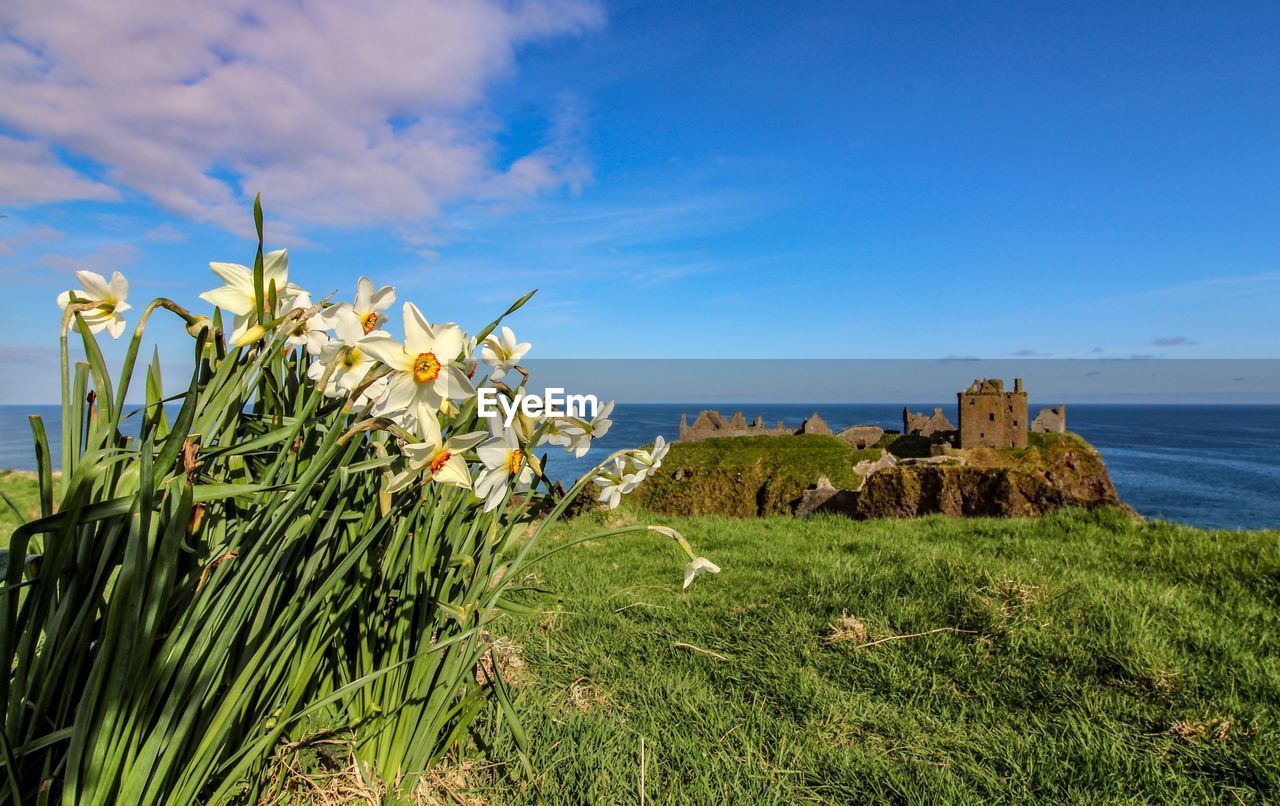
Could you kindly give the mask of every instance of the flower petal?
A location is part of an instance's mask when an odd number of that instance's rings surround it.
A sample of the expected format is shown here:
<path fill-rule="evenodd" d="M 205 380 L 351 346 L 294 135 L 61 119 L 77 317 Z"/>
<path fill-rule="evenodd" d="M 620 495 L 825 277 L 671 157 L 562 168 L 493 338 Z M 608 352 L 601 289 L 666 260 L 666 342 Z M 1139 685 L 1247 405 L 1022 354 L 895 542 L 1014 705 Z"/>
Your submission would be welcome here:
<path fill-rule="evenodd" d="M 366 277 L 362 276 L 358 279 L 354 305 L 355 310 L 363 314 L 367 313 L 371 311 L 370 302 L 374 289 L 372 281 Z"/>
<path fill-rule="evenodd" d="M 403 374 L 396 374 L 388 385 L 386 391 L 378 403 L 377 410 L 380 416 L 397 413 L 407 410 L 414 400 L 415 389 L 416 385 L 410 376 Z"/>
<path fill-rule="evenodd" d="M 413 365 L 413 359 L 406 352 L 404 345 L 388 337 L 370 337 L 360 340 L 360 349 L 398 372 L 407 373 L 412 371 Z"/>
<path fill-rule="evenodd" d="M 86 297 L 97 300 L 104 300 L 111 298 L 111 290 L 109 284 L 103 276 L 95 272 L 84 270 L 79 270 L 75 273 L 82 286 Z"/>
<path fill-rule="evenodd" d="M 418 422 L 418 427 L 425 442 L 436 448 L 442 446 L 443 440 L 436 411 L 420 404 L 416 408 L 416 414 Z"/>
<path fill-rule="evenodd" d="M 486 432 L 471 432 L 466 434 L 451 436 L 446 442 L 446 447 L 452 452 L 460 452 L 468 450 L 474 447 L 490 437 Z"/>
<path fill-rule="evenodd" d="M 238 264 L 214 262 L 209 262 L 210 269 L 227 285 L 236 288 L 252 298 L 253 290 L 252 272 L 245 266 Z"/>
<path fill-rule="evenodd" d="M 441 363 L 451 362 L 458 357 L 465 347 L 465 338 L 457 325 L 451 324 L 436 326 L 433 332 L 434 340 L 431 349 Z"/>
<path fill-rule="evenodd" d="M 418 475 L 418 473 L 412 470 L 406 470 L 392 476 L 385 488 L 385 492 L 396 492 L 409 486 Z"/>
<path fill-rule="evenodd" d="M 506 468 L 508 456 L 510 449 L 504 440 L 498 439 L 491 439 L 477 447 L 476 452 L 481 461 L 489 468 Z"/>
<path fill-rule="evenodd" d="M 383 311 L 390 307 L 396 300 L 396 293 L 394 287 L 390 286 L 384 286 L 375 292 L 369 300 L 369 304 L 372 311 Z"/>
<path fill-rule="evenodd" d="M 443 367 L 433 383 L 434 390 L 442 397 L 453 399 L 463 399 L 471 397 L 475 394 L 474 388 L 464 372 L 456 365 L 450 364 Z"/>
<path fill-rule="evenodd" d="M 247 295 L 238 288 L 229 285 L 201 293 L 199 298 L 213 305 L 228 311 L 238 316 L 246 316 L 254 311 L 254 301 L 252 295 Z"/>
<path fill-rule="evenodd" d="M 430 325 L 416 305 L 411 302 L 406 302 L 403 307 L 403 325 L 405 336 L 405 351 L 415 356 L 421 353 L 433 351 L 434 339 L 434 333 Z M 447 360 L 442 357 L 437 356 L 442 361 Z"/>
<path fill-rule="evenodd" d="M 113 273 L 110 284 L 111 294 L 112 298 L 118 302 L 122 302 L 127 298 L 129 291 L 129 283 L 126 277 L 118 271 Z"/>
<path fill-rule="evenodd" d="M 274 281 L 279 296 L 283 297 L 289 295 L 288 288 L 288 254 L 286 249 L 272 251 L 263 256 L 263 285 L 264 291 L 268 290 Z"/>
<path fill-rule="evenodd" d="M 472 482 L 466 463 L 462 456 L 458 454 L 452 454 L 432 475 L 433 480 L 442 483 L 465 488 L 471 488 Z"/>

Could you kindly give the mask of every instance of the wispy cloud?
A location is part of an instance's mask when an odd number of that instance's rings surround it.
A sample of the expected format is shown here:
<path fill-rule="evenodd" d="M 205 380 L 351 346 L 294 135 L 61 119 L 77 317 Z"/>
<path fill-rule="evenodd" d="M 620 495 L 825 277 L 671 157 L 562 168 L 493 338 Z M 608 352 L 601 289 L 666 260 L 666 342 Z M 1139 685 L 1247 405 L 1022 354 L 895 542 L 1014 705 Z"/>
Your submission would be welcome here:
<path fill-rule="evenodd" d="M 0 202 L 15 207 L 24 207 L 53 202 L 77 200 L 116 200 L 120 195 L 114 188 L 83 176 L 60 162 L 46 143 L 20 140 L 0 134 Z M 0 66 L 4 59 L 0 55 Z"/>
<path fill-rule="evenodd" d="M 23 250 L 57 241 L 65 237 L 64 233 L 47 224 L 39 224 L 21 229 L 11 235 L 0 237 L 0 258 L 6 258 L 14 256 Z"/>
<path fill-rule="evenodd" d="M 1150 343 L 1154 346 L 1166 347 L 1179 346 L 1191 346 L 1196 344 L 1196 342 L 1184 336 L 1179 335 L 1177 336 L 1165 336 L 1156 338 Z"/>
<path fill-rule="evenodd" d="M 120 242 L 94 246 L 78 247 L 71 245 L 53 250 L 32 250 L 31 254 L 22 258 L 7 260 L 0 264 L 0 283 L 9 284 L 20 283 L 26 285 L 64 285 L 76 270 L 86 269 L 108 275 L 115 271 L 127 270 L 139 258 L 139 250 L 134 244 Z"/>
<path fill-rule="evenodd" d="M 1184 297 L 1221 299 L 1225 298 L 1254 297 L 1261 295 L 1280 294 L 1280 270 L 1257 273 L 1207 278 L 1101 299 L 1102 302 L 1131 301 L 1137 299 L 1176 298 Z"/>
<path fill-rule="evenodd" d="M 470 284 L 477 274 L 498 285 L 594 284 L 603 277 L 618 285 L 653 287 L 746 264 L 769 256 L 730 261 L 707 246 L 708 241 L 742 231 L 770 209 L 760 200 L 727 193 L 695 192 L 669 187 L 658 193 L 647 192 L 623 199 L 544 202 L 535 208 L 500 212 L 477 208 L 449 218 L 434 237 L 421 239 L 414 250 L 423 259 L 419 266 L 392 279 L 407 286 L 453 282 Z"/>
<path fill-rule="evenodd" d="M 94 0 L 13 0 L 0 5 L 0 123 L 30 140 L 0 139 L 0 203 L 29 204 L 78 198 L 115 199 L 118 186 L 140 192 L 170 212 L 243 232 L 246 199 L 261 188 L 270 206 L 303 225 L 358 226 L 420 221 L 436 215 L 443 205 L 469 199 L 497 203 L 563 187 L 580 187 L 591 175 L 576 141 L 580 114 L 563 102 L 551 116 L 544 143 L 512 157 L 499 157 L 497 122 L 483 108 L 491 84 L 511 74 L 518 46 L 552 37 L 584 33 L 603 24 L 603 10 L 592 0 L 474 0 L 462 4 L 440 0 L 303 0 L 186 4 L 155 0 L 105 4 Z M 75 169 L 88 163 L 100 167 L 105 179 L 95 179 Z M 74 165 L 57 160 L 50 147 L 64 150 L 78 160 Z"/>
<path fill-rule="evenodd" d="M 144 234 L 144 239 L 151 242 L 162 243 L 182 243 L 188 240 L 188 234 L 182 230 L 168 224 L 164 224 L 148 229 Z"/>

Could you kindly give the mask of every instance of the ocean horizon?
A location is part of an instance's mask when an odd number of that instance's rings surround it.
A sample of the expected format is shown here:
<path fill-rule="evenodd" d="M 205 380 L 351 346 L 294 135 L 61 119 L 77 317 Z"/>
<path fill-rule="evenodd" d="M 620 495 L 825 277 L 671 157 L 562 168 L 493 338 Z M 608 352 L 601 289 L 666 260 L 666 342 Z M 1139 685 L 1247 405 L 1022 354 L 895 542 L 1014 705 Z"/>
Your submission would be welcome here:
<path fill-rule="evenodd" d="M 1280 404 L 1067 404 L 1067 428 L 1089 440 L 1100 452 L 1122 499 L 1144 516 L 1206 528 L 1243 529 L 1280 528 Z M 741 410 L 749 421 L 759 415 L 770 425 L 779 420 L 794 428 L 815 410 L 835 430 L 860 423 L 899 429 L 903 403 L 779 403 L 619 403 L 614 411 L 612 428 L 582 460 L 548 446 L 548 476 L 566 481 L 579 477 L 614 450 L 651 443 L 658 435 L 675 441 L 682 413 L 692 421 L 703 409 L 714 409 L 725 415 Z M 4 404 L 0 406 L 0 469 L 34 471 L 35 463 L 27 416 L 40 415 L 48 432 L 55 467 L 59 466 L 59 406 Z M 955 403 L 906 403 L 912 411 L 930 411 L 937 405 L 955 422 Z"/>

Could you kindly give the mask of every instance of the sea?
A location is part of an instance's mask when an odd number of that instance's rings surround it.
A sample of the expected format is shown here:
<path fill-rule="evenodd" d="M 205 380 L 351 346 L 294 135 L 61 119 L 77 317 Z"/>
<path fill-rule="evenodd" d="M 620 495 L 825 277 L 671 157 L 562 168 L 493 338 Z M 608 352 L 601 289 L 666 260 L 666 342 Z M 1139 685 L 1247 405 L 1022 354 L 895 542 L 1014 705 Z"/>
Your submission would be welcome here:
<path fill-rule="evenodd" d="M 1122 499 L 1144 516 L 1208 528 L 1247 529 L 1280 528 L 1280 405 L 1131 405 L 1067 404 L 1067 426 L 1099 449 Z M 618 404 L 610 431 L 585 458 L 578 459 L 551 447 L 547 474 L 558 479 L 574 479 L 613 450 L 650 443 L 660 434 L 670 441 L 677 438 L 681 414 L 688 414 L 690 423 L 702 409 L 714 409 L 726 416 L 740 409 L 749 421 L 760 415 L 770 425 L 781 419 L 789 426 L 797 426 L 815 410 L 834 430 L 856 424 L 872 424 L 887 428 L 901 429 L 902 404 Z M 53 451 L 58 451 L 59 409 L 55 406 L 4 405 L 0 407 L 0 468 L 32 470 L 35 466 L 27 415 L 42 416 Z M 913 411 L 931 411 L 936 403 L 908 404 Z M 957 418 L 954 403 L 941 406 L 953 423 Z"/>

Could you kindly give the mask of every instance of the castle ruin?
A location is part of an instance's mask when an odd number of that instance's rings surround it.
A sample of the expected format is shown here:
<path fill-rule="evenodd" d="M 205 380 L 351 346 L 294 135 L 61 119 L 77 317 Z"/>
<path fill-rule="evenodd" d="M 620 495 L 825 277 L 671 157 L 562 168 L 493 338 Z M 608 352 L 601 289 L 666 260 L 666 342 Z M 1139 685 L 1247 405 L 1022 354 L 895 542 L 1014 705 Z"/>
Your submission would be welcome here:
<path fill-rule="evenodd" d="M 1023 388 L 1021 378 L 1015 378 L 1013 392 L 1006 392 L 1001 379 L 975 379 L 968 389 L 957 394 L 959 418 L 959 438 L 957 447 L 964 449 L 979 446 L 998 448 L 1025 448 L 1028 443 L 1028 415 L 1027 395 Z"/>
<path fill-rule="evenodd" d="M 959 426 L 953 425 L 939 406 L 931 414 L 915 413 L 903 407 L 903 436 L 927 438 L 934 452 L 983 446 L 993 448 L 1027 448 L 1029 432 L 1066 433 L 1065 405 L 1041 409 L 1033 422 L 1028 419 L 1028 399 L 1021 378 L 1015 378 L 1013 391 L 1006 393 L 1002 379 L 975 379 L 968 389 L 957 394 Z M 807 434 L 833 434 L 832 429 L 816 411 L 798 429 L 786 427 L 780 419 L 775 426 L 769 426 L 758 416 L 750 425 L 740 411 L 726 419 L 714 410 L 703 410 L 691 425 L 682 413 L 679 431 L 679 441 L 690 442 L 719 437 L 748 436 L 773 436 Z M 854 425 L 834 435 L 859 449 L 874 446 L 889 432 L 875 425 Z"/>
<path fill-rule="evenodd" d="M 931 415 L 911 412 L 908 408 L 904 407 L 902 415 L 903 419 L 903 425 L 902 434 L 909 436 L 919 436 L 928 438 L 936 443 L 952 441 L 957 431 L 956 426 L 951 423 L 945 415 L 941 407 L 936 407 Z"/>

